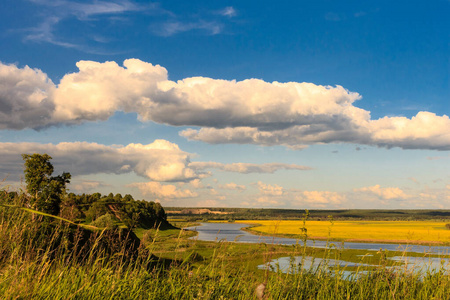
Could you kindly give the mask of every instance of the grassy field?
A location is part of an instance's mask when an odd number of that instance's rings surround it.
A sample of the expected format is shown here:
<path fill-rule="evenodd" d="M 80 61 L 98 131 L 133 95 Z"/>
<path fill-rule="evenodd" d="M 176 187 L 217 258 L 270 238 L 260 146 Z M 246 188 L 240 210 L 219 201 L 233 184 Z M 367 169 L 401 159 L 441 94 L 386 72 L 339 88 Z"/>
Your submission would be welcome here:
<path fill-rule="evenodd" d="M 427 244 L 450 244 L 450 230 L 446 228 L 444 222 L 418 221 L 306 221 L 307 236 L 312 239 L 327 239 L 343 241 L 387 242 L 396 243 Z M 302 233 L 303 221 L 298 221 L 290 220 L 286 221 L 270 220 L 263 220 L 247 221 L 238 221 L 238 222 L 254 225 L 257 225 L 248 229 L 256 233 L 269 235 L 290 236 L 301 237 Z"/>

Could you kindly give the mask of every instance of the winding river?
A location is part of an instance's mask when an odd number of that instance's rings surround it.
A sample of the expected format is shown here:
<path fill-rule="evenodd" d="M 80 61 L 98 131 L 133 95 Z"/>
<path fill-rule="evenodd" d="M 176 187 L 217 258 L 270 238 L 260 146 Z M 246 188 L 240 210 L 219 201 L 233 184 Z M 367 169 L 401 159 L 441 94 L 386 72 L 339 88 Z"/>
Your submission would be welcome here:
<path fill-rule="evenodd" d="M 253 243 L 261 243 L 274 244 L 291 245 L 298 244 L 303 246 L 303 241 L 296 239 L 256 235 L 243 230 L 244 227 L 249 227 L 245 224 L 235 223 L 201 223 L 201 226 L 194 226 L 185 229 L 190 230 L 194 230 L 198 232 L 198 236 L 194 237 L 196 239 L 206 241 L 219 241 L 224 240 L 232 242 Z M 450 254 L 450 246 L 431 246 L 403 244 L 375 243 L 369 243 L 347 242 L 343 243 L 339 242 L 328 242 L 328 244 L 333 243 L 338 248 L 348 249 L 369 250 L 376 251 L 381 249 L 391 251 L 401 251 L 432 254 L 443 255 Z M 315 240 L 307 240 L 307 246 L 321 248 L 325 248 L 327 244 L 327 241 Z"/>

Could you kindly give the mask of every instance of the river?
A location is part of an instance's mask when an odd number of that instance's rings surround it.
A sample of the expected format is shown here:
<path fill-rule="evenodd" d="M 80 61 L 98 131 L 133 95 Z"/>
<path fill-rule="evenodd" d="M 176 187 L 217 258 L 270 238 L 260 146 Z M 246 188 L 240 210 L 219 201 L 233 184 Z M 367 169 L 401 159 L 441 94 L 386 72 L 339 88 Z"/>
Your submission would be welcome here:
<path fill-rule="evenodd" d="M 241 229 L 250 225 L 238 223 L 201 223 L 201 226 L 194 226 L 185 229 L 190 230 L 194 230 L 198 232 L 198 236 L 193 238 L 200 240 L 207 241 L 218 241 L 225 240 L 231 242 L 256 243 L 261 243 L 287 245 L 293 245 L 298 243 L 299 245 L 303 246 L 303 241 L 296 239 L 256 235 L 243 230 Z M 345 243 L 329 241 L 328 244 L 333 243 L 337 249 L 349 249 L 368 250 L 377 251 L 381 249 L 391 251 L 401 251 L 442 255 L 450 254 L 450 247 L 446 246 L 431 246 L 404 244 L 372 243 L 345 242 Z M 327 245 L 327 241 L 317 240 L 307 240 L 307 246 L 319 248 L 325 248 Z"/>

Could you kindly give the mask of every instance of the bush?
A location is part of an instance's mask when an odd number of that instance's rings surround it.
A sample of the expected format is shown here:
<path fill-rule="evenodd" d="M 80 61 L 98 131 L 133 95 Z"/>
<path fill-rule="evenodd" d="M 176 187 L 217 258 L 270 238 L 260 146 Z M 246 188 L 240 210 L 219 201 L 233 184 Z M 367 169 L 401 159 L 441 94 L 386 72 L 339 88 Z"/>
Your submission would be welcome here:
<path fill-rule="evenodd" d="M 113 229 L 117 228 L 117 225 L 115 224 L 116 220 L 116 218 L 112 215 L 108 213 L 101 216 L 91 223 L 93 226 L 101 228 Z"/>

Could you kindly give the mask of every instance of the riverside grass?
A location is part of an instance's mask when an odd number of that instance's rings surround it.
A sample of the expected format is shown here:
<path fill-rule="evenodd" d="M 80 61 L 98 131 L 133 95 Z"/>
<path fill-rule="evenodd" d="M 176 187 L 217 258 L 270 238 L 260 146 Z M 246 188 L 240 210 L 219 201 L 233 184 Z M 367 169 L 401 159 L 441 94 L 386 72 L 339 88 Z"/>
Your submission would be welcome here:
<path fill-rule="evenodd" d="M 396 243 L 425 244 L 450 244 L 450 230 L 445 227 L 446 223 L 442 222 L 424 221 L 321 221 L 310 220 L 306 222 L 307 232 L 309 237 L 315 239 L 329 239 L 339 241 L 385 242 Z M 289 220 L 247 220 L 238 222 L 253 225 L 249 230 L 259 234 L 301 237 L 302 233 L 303 221 Z"/>
<path fill-rule="evenodd" d="M 39 219 L 30 217 L 30 212 L 6 207 L 0 207 L 0 299 L 256 299 L 255 289 L 263 282 L 266 286 L 264 299 L 448 299 L 450 280 L 444 270 L 423 276 L 414 273 L 389 271 L 383 264 L 369 274 L 356 274 L 354 280 L 345 280 L 338 276 L 343 270 L 338 268 L 331 270 L 326 269 L 304 270 L 293 265 L 294 274 L 283 273 L 278 271 L 259 270 L 255 267 L 278 256 L 301 255 L 309 255 L 310 248 L 295 246 L 283 246 L 260 244 L 238 244 L 226 242 L 203 242 L 186 239 L 181 231 L 172 235 L 149 231 L 148 243 L 142 243 L 145 249 L 136 260 L 129 260 L 121 254 L 127 249 L 113 255 L 91 250 L 87 259 L 77 262 L 63 244 L 57 249 L 34 247 L 27 238 L 40 226 Z M 149 269 L 150 252 L 162 258 L 170 258 L 171 264 L 155 264 Z M 323 257 L 334 257 L 336 253 L 322 249 L 319 253 Z M 45 237 L 51 241 L 58 233 L 54 232 Z M 58 220 L 60 226 L 54 230 L 64 227 L 63 220 Z"/>

